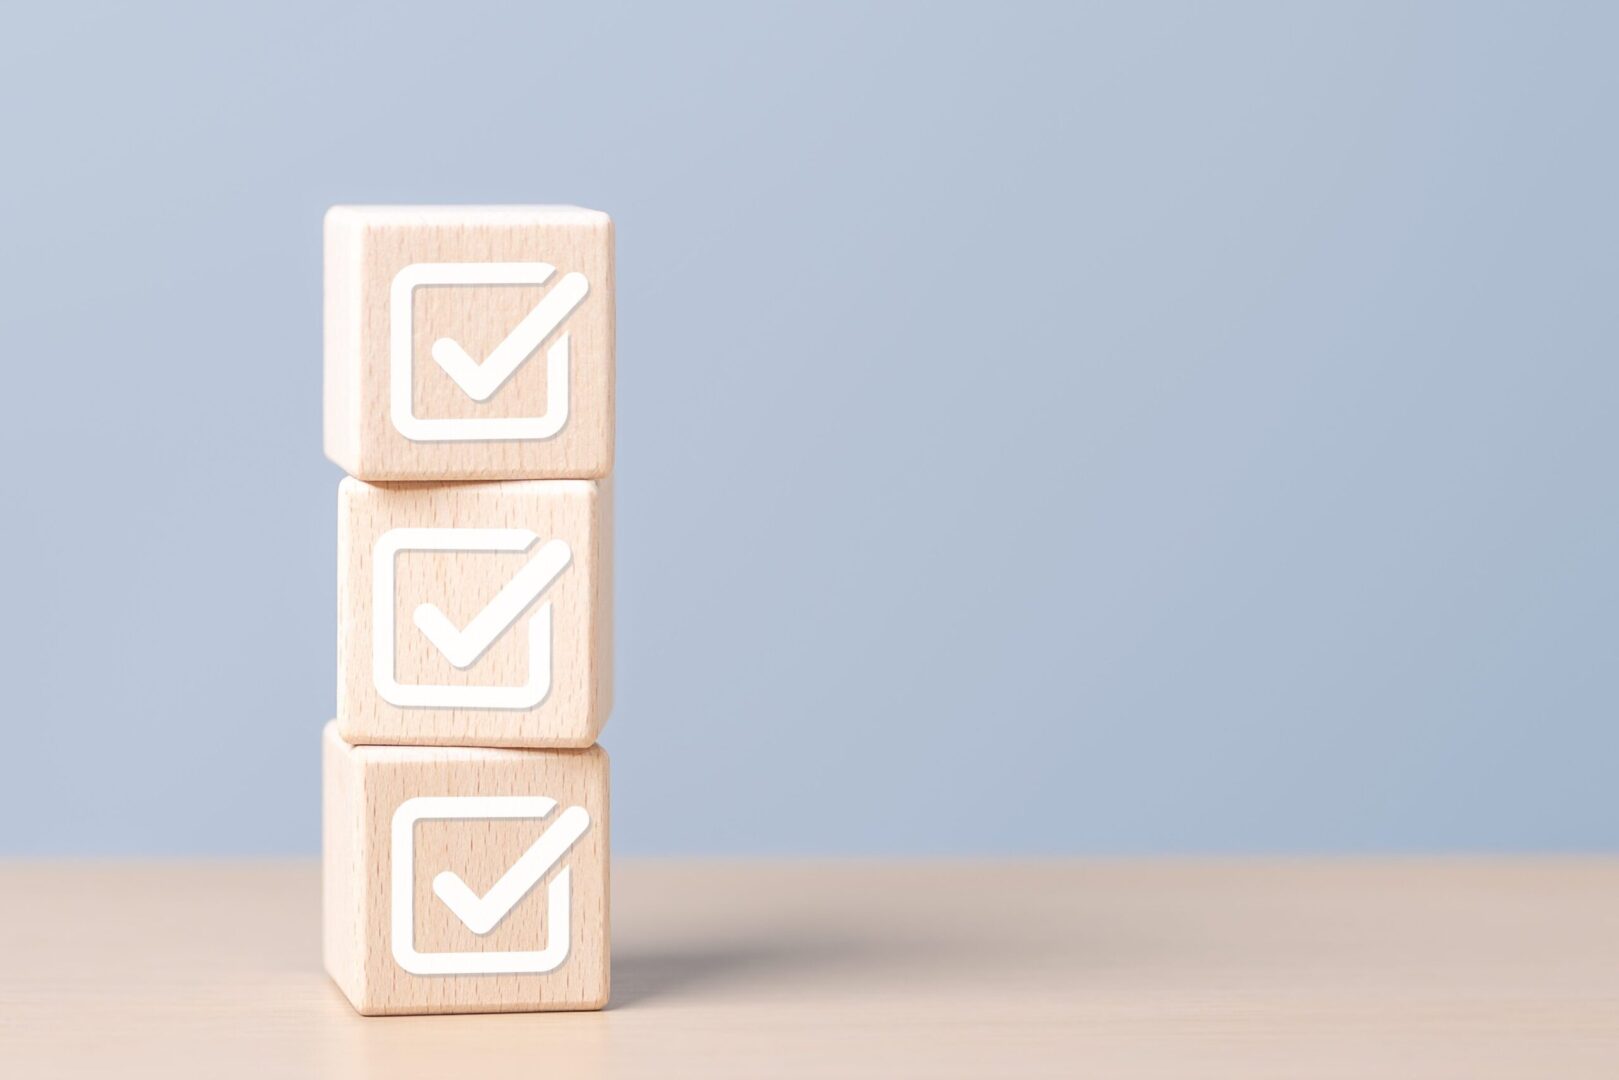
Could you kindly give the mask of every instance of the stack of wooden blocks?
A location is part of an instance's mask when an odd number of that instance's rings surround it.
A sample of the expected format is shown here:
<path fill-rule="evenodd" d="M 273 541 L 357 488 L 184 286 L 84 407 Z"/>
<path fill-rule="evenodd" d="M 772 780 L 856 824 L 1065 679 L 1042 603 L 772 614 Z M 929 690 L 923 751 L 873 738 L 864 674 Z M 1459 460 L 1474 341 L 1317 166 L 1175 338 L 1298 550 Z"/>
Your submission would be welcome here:
<path fill-rule="evenodd" d="M 338 715 L 324 733 L 324 953 L 327 969 L 358 1011 L 373 1014 L 601 1009 L 609 995 L 609 804 L 607 756 L 595 744 L 611 705 L 611 489 L 614 430 L 613 229 L 608 215 L 579 207 L 336 207 L 325 222 L 325 442 L 327 454 L 349 474 L 339 491 Z"/>

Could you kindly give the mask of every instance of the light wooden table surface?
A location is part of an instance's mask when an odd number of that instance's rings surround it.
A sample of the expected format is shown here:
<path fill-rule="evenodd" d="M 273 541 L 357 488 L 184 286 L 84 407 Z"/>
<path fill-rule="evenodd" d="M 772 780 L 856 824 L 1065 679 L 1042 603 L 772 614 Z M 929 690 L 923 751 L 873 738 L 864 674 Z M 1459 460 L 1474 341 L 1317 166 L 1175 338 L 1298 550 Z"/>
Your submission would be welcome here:
<path fill-rule="evenodd" d="M 601 1014 L 360 1019 L 318 968 L 318 877 L 315 863 L 0 863 L 0 1076 L 425 1077 L 1099 1076 L 1114 1077 L 1619 1077 L 1619 860 L 1119 862 L 615 862 L 614 1005 Z"/>

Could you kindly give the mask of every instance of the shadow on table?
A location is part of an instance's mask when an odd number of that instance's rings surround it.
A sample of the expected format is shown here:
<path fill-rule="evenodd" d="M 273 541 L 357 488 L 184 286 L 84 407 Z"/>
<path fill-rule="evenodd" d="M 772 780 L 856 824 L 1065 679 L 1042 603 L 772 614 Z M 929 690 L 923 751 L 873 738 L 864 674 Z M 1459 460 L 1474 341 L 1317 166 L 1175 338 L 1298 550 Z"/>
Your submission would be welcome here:
<path fill-rule="evenodd" d="M 727 991 L 756 986 L 782 987 L 811 983 L 832 978 L 851 978 L 866 970 L 903 968 L 939 954 L 942 943 L 889 937 L 865 939 L 818 939 L 791 936 L 784 939 L 695 943 L 677 948 L 615 948 L 612 959 L 613 988 L 609 1010 L 640 1005 L 658 999 L 680 996 L 702 996 L 710 991 Z"/>

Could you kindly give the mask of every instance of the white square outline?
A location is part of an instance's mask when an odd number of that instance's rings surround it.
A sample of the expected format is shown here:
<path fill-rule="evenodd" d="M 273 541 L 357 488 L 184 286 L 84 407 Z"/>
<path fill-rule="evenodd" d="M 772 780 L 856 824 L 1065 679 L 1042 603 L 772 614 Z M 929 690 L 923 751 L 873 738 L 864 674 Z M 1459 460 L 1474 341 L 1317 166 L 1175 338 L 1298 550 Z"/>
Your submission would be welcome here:
<path fill-rule="evenodd" d="M 496 552 L 526 552 L 538 539 L 538 534 L 526 529 L 486 529 L 447 527 L 393 528 L 379 538 L 373 550 L 373 679 L 382 700 L 400 708 L 457 708 L 503 710 L 528 710 L 541 704 L 550 693 L 552 672 L 552 604 L 544 602 L 529 620 L 529 679 L 524 685 L 495 687 L 442 684 L 401 684 L 396 677 L 396 558 L 402 551 Z"/>
<path fill-rule="evenodd" d="M 566 424 L 569 413 L 570 335 L 565 333 L 547 349 L 547 408 L 541 417 L 423 418 L 414 414 L 413 387 L 414 356 L 413 295 L 417 287 L 437 285 L 543 285 L 555 272 L 555 266 L 542 262 L 508 263 L 414 263 L 406 266 L 394 276 L 390 289 L 390 414 L 394 427 L 411 442 L 490 441 L 540 441 L 555 437 Z"/>
<path fill-rule="evenodd" d="M 401 968 L 414 975 L 542 974 L 556 970 L 567 960 L 571 947 L 571 867 L 562 867 L 551 880 L 547 894 L 547 943 L 541 950 L 423 953 L 414 948 L 414 893 L 415 875 L 414 828 L 422 820 L 544 819 L 557 807 L 557 800 L 544 796 L 420 796 L 408 799 L 397 807 L 391 821 L 391 886 L 390 939 L 392 955 Z"/>

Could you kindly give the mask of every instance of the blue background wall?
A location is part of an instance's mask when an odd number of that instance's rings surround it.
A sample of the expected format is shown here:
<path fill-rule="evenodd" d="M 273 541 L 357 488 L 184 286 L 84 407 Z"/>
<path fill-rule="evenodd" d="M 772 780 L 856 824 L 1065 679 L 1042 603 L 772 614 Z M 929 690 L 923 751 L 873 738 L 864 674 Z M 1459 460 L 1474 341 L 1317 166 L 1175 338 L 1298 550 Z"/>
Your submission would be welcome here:
<path fill-rule="evenodd" d="M 317 847 L 319 727 L 333 709 L 335 469 L 320 457 L 320 214 L 336 201 L 574 201 L 611 210 L 620 227 L 619 707 L 604 741 L 615 757 L 615 835 L 621 852 L 1105 852 L 1579 849 L 1619 847 L 1619 571 L 1619 171 L 1614 7 L 1600 4 L 590 5 L 288 2 L 270 6 L 30 6 L 9 12 L 3 37 L 5 450 L 6 678 L 0 852 L 289 852 Z"/>

